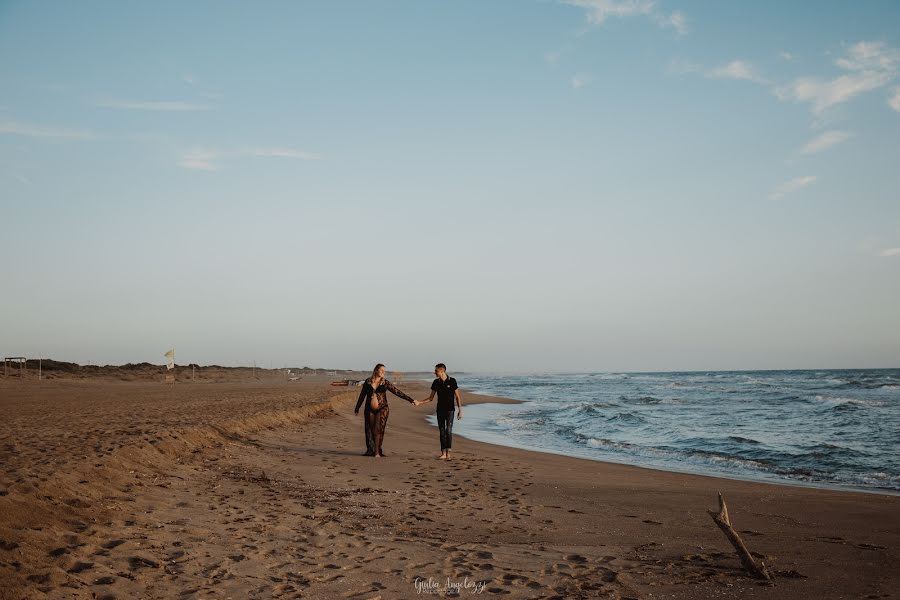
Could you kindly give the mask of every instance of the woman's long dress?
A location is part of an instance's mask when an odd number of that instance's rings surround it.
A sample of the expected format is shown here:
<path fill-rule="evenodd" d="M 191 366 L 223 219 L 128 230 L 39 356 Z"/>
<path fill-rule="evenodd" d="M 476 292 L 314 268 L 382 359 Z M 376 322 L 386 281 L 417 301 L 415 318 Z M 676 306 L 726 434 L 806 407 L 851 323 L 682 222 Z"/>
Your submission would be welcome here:
<path fill-rule="evenodd" d="M 382 453 L 382 443 L 390 410 L 387 399 L 387 391 L 391 391 L 395 395 L 413 403 L 415 400 L 400 390 L 388 380 L 383 378 L 377 389 L 372 387 L 371 378 L 367 378 L 362 387 L 356 407 L 357 412 L 365 400 L 364 416 L 366 445 L 366 456 L 374 456 Z M 371 409 L 371 399 L 374 393 L 378 398 L 379 407 L 376 411 Z"/>

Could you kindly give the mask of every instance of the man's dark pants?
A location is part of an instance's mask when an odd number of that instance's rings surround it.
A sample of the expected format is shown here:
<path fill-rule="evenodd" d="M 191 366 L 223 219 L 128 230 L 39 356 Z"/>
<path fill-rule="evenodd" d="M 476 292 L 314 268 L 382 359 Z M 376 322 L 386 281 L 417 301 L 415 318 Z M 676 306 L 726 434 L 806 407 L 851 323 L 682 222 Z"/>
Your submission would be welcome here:
<path fill-rule="evenodd" d="M 452 444 L 452 428 L 454 417 L 454 412 L 452 409 L 449 411 L 437 411 L 437 419 L 440 435 L 441 447 L 442 451 L 450 449 Z"/>

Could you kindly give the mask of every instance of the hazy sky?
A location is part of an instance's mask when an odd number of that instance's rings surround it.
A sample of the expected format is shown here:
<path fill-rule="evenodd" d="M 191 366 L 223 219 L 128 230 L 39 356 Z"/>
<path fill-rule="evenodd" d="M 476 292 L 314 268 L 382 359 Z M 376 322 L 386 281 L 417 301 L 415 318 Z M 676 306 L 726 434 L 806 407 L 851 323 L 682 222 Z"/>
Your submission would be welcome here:
<path fill-rule="evenodd" d="M 900 367 L 900 3 L 635 0 L 464 2 L 0 2 L 0 236 L 3 252 L 0 352 L 96 363 L 165 362 L 161 354 L 174 345 L 178 362 L 370 368 L 378 360 L 392 369 L 427 369 L 442 360 L 454 371 L 581 371 L 863 367 Z"/>

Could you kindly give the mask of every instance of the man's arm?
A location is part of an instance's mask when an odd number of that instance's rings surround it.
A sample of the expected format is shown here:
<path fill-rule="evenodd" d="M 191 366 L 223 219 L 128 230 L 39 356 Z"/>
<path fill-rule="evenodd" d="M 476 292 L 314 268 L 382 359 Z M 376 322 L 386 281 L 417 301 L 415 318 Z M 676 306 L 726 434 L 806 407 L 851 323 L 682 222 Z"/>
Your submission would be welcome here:
<path fill-rule="evenodd" d="M 454 391 L 456 405 L 457 407 L 457 420 L 461 419 L 462 415 L 461 404 L 461 396 L 458 388 Z"/>
<path fill-rule="evenodd" d="M 433 381 L 432 385 L 431 390 L 429 397 L 420 401 L 416 401 L 415 404 L 416 405 L 422 404 L 433 401 L 437 390 L 437 383 Z"/>
<path fill-rule="evenodd" d="M 431 393 L 428 398 L 422 400 L 418 400 L 414 403 L 417 405 L 422 404 L 433 401 L 434 398 L 436 393 L 433 389 Z"/>

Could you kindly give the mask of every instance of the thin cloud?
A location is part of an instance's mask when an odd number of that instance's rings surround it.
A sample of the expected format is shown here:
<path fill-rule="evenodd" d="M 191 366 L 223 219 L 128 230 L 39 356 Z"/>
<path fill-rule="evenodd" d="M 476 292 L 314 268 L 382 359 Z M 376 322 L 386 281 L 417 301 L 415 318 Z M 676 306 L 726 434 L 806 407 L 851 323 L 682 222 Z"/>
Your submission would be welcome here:
<path fill-rule="evenodd" d="M 582 8 L 586 10 L 586 17 L 589 23 L 596 25 L 602 25 L 608 18 L 624 18 L 650 15 L 654 9 L 655 2 L 651 0 L 564 0 L 565 4 Z"/>
<path fill-rule="evenodd" d="M 288 158 L 304 160 L 318 160 L 322 155 L 289 148 L 276 148 L 256 148 L 246 151 L 246 154 L 261 157 L 271 157 Z"/>
<path fill-rule="evenodd" d="M 892 76 L 886 73 L 874 72 L 862 72 L 864 73 L 844 75 L 831 80 L 824 80 L 813 77 L 807 77 L 799 78 L 789 84 L 775 89 L 775 95 L 781 100 L 791 100 L 797 102 L 807 102 L 811 104 L 813 112 L 818 114 L 833 106 L 846 102 L 861 94 L 881 87 L 887 84 Z"/>
<path fill-rule="evenodd" d="M 711 68 L 679 59 L 675 59 L 670 62 L 669 71 L 678 75 L 697 74 L 710 79 L 727 79 L 752 82 L 762 84 L 769 83 L 752 63 L 741 60 L 735 60 L 719 66 Z"/>
<path fill-rule="evenodd" d="M 638 17 L 649 18 L 661 28 L 671 28 L 681 35 L 688 33 L 687 18 L 681 11 L 675 11 L 667 14 L 659 9 L 655 0 L 561 0 L 565 4 L 585 9 L 586 18 L 589 24 L 598 26 L 603 25 L 608 19 L 620 19 Z"/>
<path fill-rule="evenodd" d="M 886 85 L 897 76 L 900 65 L 900 50 L 888 46 L 883 42 L 867 42 L 863 41 L 851 46 L 844 55 L 833 62 L 836 66 L 849 72 L 831 79 L 807 76 L 798 78 L 788 84 L 776 87 L 773 91 L 780 100 L 809 103 L 814 114 L 820 114 L 829 108 L 849 101 L 855 97 Z"/>
<path fill-rule="evenodd" d="M 100 107 L 121 110 L 131 110 L 154 111 L 172 112 L 203 111 L 212 110 L 213 106 L 183 101 L 139 101 L 112 99 L 108 99 L 96 103 Z"/>
<path fill-rule="evenodd" d="M 707 72 L 705 76 L 716 79 L 729 79 L 749 81 L 764 84 L 768 83 L 766 79 L 760 75 L 756 68 L 751 64 L 745 61 L 739 60 L 735 60 L 723 65 L 712 69 Z"/>
<path fill-rule="evenodd" d="M 220 166 L 216 161 L 220 158 L 220 154 L 214 151 L 202 149 L 195 149 L 189 151 L 182 156 L 179 161 L 179 165 L 183 168 L 210 171 L 220 170 Z"/>
<path fill-rule="evenodd" d="M 291 148 L 279 147 L 256 147 L 232 151 L 226 151 L 210 148 L 194 148 L 187 151 L 180 156 L 178 163 L 183 168 L 196 170 L 215 171 L 222 169 L 222 162 L 231 159 L 251 157 L 276 158 L 282 158 L 300 160 L 320 160 L 321 155 Z"/>
<path fill-rule="evenodd" d="M 71 139 L 88 140 L 97 138 L 96 134 L 87 130 L 62 129 L 13 121 L 4 121 L 0 123 L 0 134 L 17 135 L 31 137 Z"/>
<path fill-rule="evenodd" d="M 654 21 L 661 27 L 666 28 L 673 28 L 680 35 L 685 35 L 688 31 L 688 18 L 680 11 L 675 11 L 667 15 L 660 13 L 655 13 L 653 16 Z"/>
<path fill-rule="evenodd" d="M 847 70 L 856 71 L 895 71 L 900 61 L 900 49 L 889 47 L 883 41 L 875 42 L 862 41 L 850 47 L 845 56 L 839 58 L 834 62 L 837 66 Z"/>
<path fill-rule="evenodd" d="M 677 75 L 696 74 L 702 74 L 706 69 L 701 65 L 678 58 L 674 58 L 670 62 L 668 69 L 669 73 Z"/>
<path fill-rule="evenodd" d="M 556 65 L 559 61 L 562 56 L 571 50 L 571 46 L 567 46 L 565 47 L 550 51 L 544 54 L 544 61 L 550 65 Z"/>
<path fill-rule="evenodd" d="M 853 134 L 845 131 L 834 130 L 827 131 L 809 141 L 801 150 L 801 154 L 812 154 L 824 151 L 849 139 Z"/>
<path fill-rule="evenodd" d="M 776 187 L 769 195 L 769 198 L 773 200 L 781 198 L 788 194 L 792 193 L 813 183 L 817 180 L 817 176 L 801 176 L 785 182 Z"/>
<path fill-rule="evenodd" d="M 210 89 L 201 82 L 191 73 L 185 73 L 182 77 L 182 81 L 186 84 L 193 87 L 196 94 L 210 100 L 217 100 L 223 98 L 224 94 L 220 91 Z M 203 110 L 211 110 L 213 106 L 209 106 L 202 109 Z M 206 105 L 196 105 L 194 106 L 202 107 Z M 197 108 L 196 110 L 202 110 L 201 108 Z M 190 103 L 180 103 L 183 104 L 192 104 Z"/>
<path fill-rule="evenodd" d="M 895 247 L 893 248 L 889 248 L 882 250 L 878 255 L 882 257 L 887 257 L 900 256 L 900 247 Z"/>
<path fill-rule="evenodd" d="M 795 57 L 792 53 L 785 51 L 781 51 L 778 56 L 783 60 L 786 61 L 791 61 L 795 59 Z"/>
<path fill-rule="evenodd" d="M 572 88 L 576 90 L 580 89 L 589 84 L 592 80 L 590 76 L 586 74 L 581 73 L 573 76 L 570 81 Z"/>
<path fill-rule="evenodd" d="M 894 111 L 900 112 L 900 87 L 897 87 L 892 90 L 892 96 L 888 100 L 888 104 Z"/>

